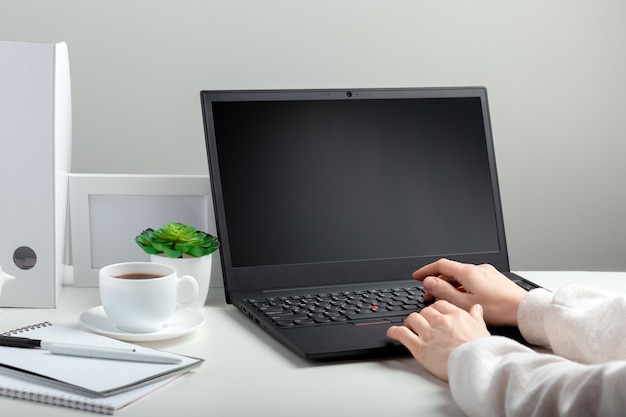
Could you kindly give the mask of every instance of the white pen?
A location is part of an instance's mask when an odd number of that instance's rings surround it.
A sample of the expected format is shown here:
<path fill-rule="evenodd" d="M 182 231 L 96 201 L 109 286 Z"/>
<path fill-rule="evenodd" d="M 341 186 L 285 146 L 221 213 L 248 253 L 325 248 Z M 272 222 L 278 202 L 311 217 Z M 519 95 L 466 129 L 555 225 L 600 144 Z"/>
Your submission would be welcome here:
<path fill-rule="evenodd" d="M 0 346 L 4 346 L 24 348 L 40 348 L 48 350 L 52 354 L 108 359 L 139 362 L 145 362 L 165 364 L 176 364 L 181 362 L 181 358 L 156 353 L 138 352 L 133 348 L 124 349 L 71 344 L 60 343 L 26 338 L 5 336 L 0 336 Z"/>
<path fill-rule="evenodd" d="M 181 359 L 175 357 L 152 353 L 137 352 L 135 349 L 130 349 L 112 348 L 78 345 L 59 343 L 47 343 L 42 340 L 41 348 L 46 349 L 53 354 L 76 356 L 107 359 L 141 362 L 146 362 L 166 364 L 173 364 L 180 363 Z"/>

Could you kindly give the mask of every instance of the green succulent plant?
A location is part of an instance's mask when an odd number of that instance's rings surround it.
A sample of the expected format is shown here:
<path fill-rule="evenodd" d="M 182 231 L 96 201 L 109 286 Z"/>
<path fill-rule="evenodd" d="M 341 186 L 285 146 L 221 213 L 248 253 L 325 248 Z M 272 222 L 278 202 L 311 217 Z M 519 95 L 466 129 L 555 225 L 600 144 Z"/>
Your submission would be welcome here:
<path fill-rule="evenodd" d="M 193 227 L 180 223 L 169 223 L 156 230 L 150 228 L 146 229 L 135 238 L 136 243 L 141 247 L 143 251 L 149 254 L 163 254 L 168 257 L 173 258 L 182 258 L 184 253 L 192 257 L 199 257 L 207 255 L 217 250 L 219 246 L 219 242 L 217 238 L 207 233 L 197 230 Z"/>

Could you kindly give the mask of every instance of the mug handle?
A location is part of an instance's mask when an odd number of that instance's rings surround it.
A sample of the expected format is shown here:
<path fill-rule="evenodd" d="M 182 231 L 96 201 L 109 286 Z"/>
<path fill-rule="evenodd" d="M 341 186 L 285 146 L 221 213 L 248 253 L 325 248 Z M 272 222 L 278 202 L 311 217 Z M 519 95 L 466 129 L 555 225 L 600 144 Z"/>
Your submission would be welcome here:
<path fill-rule="evenodd" d="M 187 283 L 191 284 L 192 288 L 192 295 L 182 302 L 178 301 L 177 308 L 183 308 L 190 307 L 193 302 L 195 301 L 198 296 L 199 290 L 199 286 L 196 279 L 190 275 L 186 275 L 178 278 L 177 287 L 177 294 L 181 285 Z"/>

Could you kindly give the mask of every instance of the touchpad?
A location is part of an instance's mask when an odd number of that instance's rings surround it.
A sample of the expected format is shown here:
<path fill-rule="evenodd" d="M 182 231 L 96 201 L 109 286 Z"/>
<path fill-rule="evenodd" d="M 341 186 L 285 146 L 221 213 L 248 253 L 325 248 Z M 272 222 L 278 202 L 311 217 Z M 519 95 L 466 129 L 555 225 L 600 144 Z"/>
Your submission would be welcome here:
<path fill-rule="evenodd" d="M 386 333 L 389 328 L 395 324 L 387 321 L 371 321 L 373 322 L 351 323 L 356 329 L 374 340 L 374 344 L 382 346 L 389 346 L 400 345 L 400 343 L 390 339 L 387 337 Z"/>

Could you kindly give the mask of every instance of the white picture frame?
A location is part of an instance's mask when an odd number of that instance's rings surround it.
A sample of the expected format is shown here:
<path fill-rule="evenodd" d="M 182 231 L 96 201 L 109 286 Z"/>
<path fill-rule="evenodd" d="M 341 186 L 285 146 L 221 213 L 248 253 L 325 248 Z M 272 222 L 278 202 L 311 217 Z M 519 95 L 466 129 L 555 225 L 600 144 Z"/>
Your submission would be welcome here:
<path fill-rule="evenodd" d="M 79 287 L 98 287 L 98 269 L 112 263 L 136 261 L 149 261 L 149 256 L 135 243 L 134 238 L 148 227 L 154 229 L 171 222 L 181 222 L 216 236 L 213 208 L 210 196 L 210 183 L 208 175 L 132 175 L 110 174 L 70 174 L 69 179 L 70 220 L 73 273 L 73 285 Z"/>

